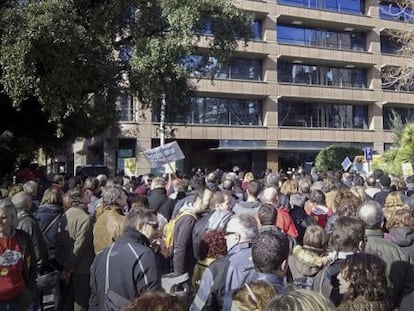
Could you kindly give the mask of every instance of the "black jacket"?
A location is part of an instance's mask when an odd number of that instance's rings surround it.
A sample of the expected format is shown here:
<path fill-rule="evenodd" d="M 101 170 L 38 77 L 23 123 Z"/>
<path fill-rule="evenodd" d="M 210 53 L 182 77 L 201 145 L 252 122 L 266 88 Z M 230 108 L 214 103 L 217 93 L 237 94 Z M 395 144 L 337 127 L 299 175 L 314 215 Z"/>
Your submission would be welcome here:
<path fill-rule="evenodd" d="M 134 298 L 144 291 L 150 289 L 156 290 L 161 288 L 161 275 L 158 261 L 156 256 L 152 250 L 148 247 L 149 243 L 148 239 L 142 234 L 134 229 L 128 228 L 126 232 L 114 245 L 111 252 L 109 260 L 109 289 L 121 296 L 129 300 Z M 106 268 L 106 259 L 110 248 L 106 248 L 101 252 L 97 254 L 91 267 L 91 277 L 90 281 L 91 289 L 91 295 L 89 303 L 89 311 L 99 311 L 103 310 L 103 304 L 105 292 Z M 130 244 L 138 257 L 137 258 L 129 246 Z"/>
<path fill-rule="evenodd" d="M 148 200 L 150 208 L 161 214 L 168 220 L 170 220 L 173 212 L 174 206 L 175 205 L 174 200 L 170 199 L 166 194 L 166 190 L 163 188 L 157 188 L 152 190 L 151 190 L 149 195 L 148 196 Z"/>
<path fill-rule="evenodd" d="M 45 205 L 40 205 L 36 214 L 35 217 L 39 225 L 41 231 L 47 228 L 52 221 L 58 217 L 51 227 L 43 234 L 43 238 L 47 248 L 49 260 L 50 261 L 55 259 L 56 245 L 56 239 L 58 232 L 60 216 L 62 216 L 64 212 L 63 207 L 58 205 L 52 204 L 43 204 Z"/>

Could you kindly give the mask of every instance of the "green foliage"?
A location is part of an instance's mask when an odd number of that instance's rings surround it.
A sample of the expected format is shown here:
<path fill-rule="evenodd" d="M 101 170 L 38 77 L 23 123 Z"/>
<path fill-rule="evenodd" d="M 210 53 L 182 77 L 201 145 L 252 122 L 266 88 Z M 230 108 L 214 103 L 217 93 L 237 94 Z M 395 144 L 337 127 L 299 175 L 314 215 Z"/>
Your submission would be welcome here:
<path fill-rule="evenodd" d="M 352 162 L 354 157 L 363 154 L 362 150 L 358 148 L 349 146 L 350 147 L 336 145 L 332 145 L 324 149 L 319 152 L 315 160 L 315 165 L 318 171 L 319 172 L 323 173 L 329 170 L 342 170 L 341 162 L 348 156 Z"/>
<path fill-rule="evenodd" d="M 70 1 L 43 0 L 39 1 L 0 1 L 0 87 L 1 105 L 15 108 L 7 111 L 3 118 L 16 122 L 17 112 L 24 110 L 30 111 L 27 105 L 34 105 L 39 113 L 33 114 L 33 123 L 37 123 L 40 130 L 48 133 L 39 138 L 28 128 L 22 127 L 20 140 L 11 126 L 0 126 L 0 131 L 9 130 L 15 135 L 15 151 L 23 149 L 18 146 L 20 141 L 28 152 L 33 146 L 51 149 L 80 136 L 89 137 L 101 133 L 113 123 L 116 117 L 115 100 L 122 88 L 137 96 L 143 108 L 159 107 L 161 94 L 166 94 L 167 112 L 185 114 L 188 110 L 195 86 L 189 82 L 184 68 L 178 61 L 198 50 L 197 43 L 204 39 L 207 43 L 202 49 L 204 53 L 214 56 L 224 64 L 239 43 L 245 43 L 251 35 L 251 16 L 234 7 L 231 0 L 108 0 L 96 1 L 78 0 Z M 208 20 L 215 35 L 206 37 L 198 34 Z M 118 51 L 131 50 L 131 59 L 118 58 Z"/>
<path fill-rule="evenodd" d="M 398 149 L 392 149 L 387 151 L 380 157 L 374 159 L 372 163 L 372 168 L 373 170 L 378 169 L 382 169 L 385 173 L 390 174 L 396 176 L 401 176 L 402 174 L 402 170 L 401 163 L 396 162 L 396 158 L 398 153 Z"/>
<path fill-rule="evenodd" d="M 391 174 L 395 176 L 403 176 L 402 168 L 402 164 L 407 162 L 413 164 L 414 164 L 414 123 L 410 123 L 405 126 L 400 136 L 400 140 L 398 142 L 399 147 L 386 151 L 378 160 L 373 163 L 373 169 L 379 168 L 383 169 L 386 173 Z"/>

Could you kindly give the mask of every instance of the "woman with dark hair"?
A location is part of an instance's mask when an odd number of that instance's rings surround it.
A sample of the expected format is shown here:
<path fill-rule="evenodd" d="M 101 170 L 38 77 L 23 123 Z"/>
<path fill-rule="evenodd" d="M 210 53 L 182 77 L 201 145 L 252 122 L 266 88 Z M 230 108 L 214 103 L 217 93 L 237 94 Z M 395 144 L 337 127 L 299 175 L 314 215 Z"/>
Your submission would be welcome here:
<path fill-rule="evenodd" d="M 375 255 L 364 253 L 355 253 L 347 257 L 341 265 L 340 272 L 337 277 L 339 282 L 339 292 L 345 296 L 338 310 L 350 310 L 361 311 L 366 310 L 387 311 L 393 309 L 389 294 L 390 290 L 387 286 L 387 280 L 385 271 L 386 265 L 382 259 Z"/>

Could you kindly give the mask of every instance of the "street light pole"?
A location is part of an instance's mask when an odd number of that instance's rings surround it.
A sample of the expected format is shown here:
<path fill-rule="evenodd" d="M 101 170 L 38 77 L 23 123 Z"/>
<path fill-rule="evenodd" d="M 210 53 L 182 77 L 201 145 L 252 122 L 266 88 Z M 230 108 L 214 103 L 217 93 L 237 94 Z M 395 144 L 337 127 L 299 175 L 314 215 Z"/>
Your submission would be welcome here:
<path fill-rule="evenodd" d="M 160 121 L 160 146 L 163 146 L 165 143 L 165 117 L 166 99 L 166 95 L 164 94 L 161 95 L 162 100 L 161 102 Z"/>

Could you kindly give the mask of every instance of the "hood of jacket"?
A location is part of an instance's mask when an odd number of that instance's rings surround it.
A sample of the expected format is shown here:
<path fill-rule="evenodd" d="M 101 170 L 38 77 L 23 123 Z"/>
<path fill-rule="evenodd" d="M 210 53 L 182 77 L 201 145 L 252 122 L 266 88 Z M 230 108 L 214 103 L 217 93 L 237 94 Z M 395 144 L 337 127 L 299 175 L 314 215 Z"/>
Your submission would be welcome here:
<path fill-rule="evenodd" d="M 331 257 L 328 255 L 323 256 L 319 255 L 317 251 L 313 250 L 298 245 L 294 247 L 292 253 L 291 258 L 295 266 L 299 273 L 305 276 L 313 276 L 319 272 L 325 265 L 332 261 Z M 321 249 L 319 252 L 322 253 Z"/>
<path fill-rule="evenodd" d="M 403 247 L 412 245 L 414 242 L 414 232 L 410 229 L 412 228 L 408 227 L 403 226 L 405 227 L 400 227 L 394 228 L 389 231 L 389 236 L 391 240 L 392 241 L 398 245 Z"/>

